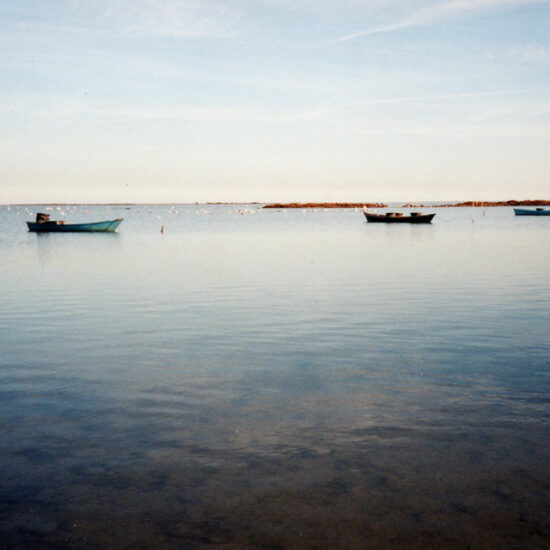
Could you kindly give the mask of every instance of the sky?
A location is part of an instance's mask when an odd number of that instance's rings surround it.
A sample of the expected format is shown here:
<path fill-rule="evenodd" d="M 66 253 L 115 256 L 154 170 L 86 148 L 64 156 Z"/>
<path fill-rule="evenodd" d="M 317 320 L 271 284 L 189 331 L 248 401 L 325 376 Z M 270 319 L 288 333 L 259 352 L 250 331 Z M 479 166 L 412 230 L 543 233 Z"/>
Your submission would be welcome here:
<path fill-rule="evenodd" d="M 0 203 L 193 202 L 501 200 L 550 197 L 550 0 L 1 0 L 0 5 Z"/>

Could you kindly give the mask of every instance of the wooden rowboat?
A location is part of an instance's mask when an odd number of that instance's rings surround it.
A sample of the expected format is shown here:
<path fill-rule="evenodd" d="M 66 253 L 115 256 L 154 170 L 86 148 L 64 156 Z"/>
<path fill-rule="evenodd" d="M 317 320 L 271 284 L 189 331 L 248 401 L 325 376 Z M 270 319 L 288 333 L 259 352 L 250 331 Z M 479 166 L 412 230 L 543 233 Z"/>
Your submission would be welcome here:
<path fill-rule="evenodd" d="M 72 224 L 67 224 L 63 221 L 49 221 L 49 214 L 38 213 L 36 218 L 36 222 L 27 222 L 28 230 L 31 232 L 38 232 L 42 233 L 47 232 L 114 232 L 123 220 L 122 218 L 111 220 L 96 222 Z"/>
<path fill-rule="evenodd" d="M 550 216 L 550 210 L 546 210 L 543 208 L 537 208 L 534 210 L 524 209 L 518 208 L 514 208 L 514 212 L 516 216 Z"/>
<path fill-rule="evenodd" d="M 418 212 L 413 212 L 406 216 L 401 213 L 389 212 L 385 214 L 376 214 L 365 211 L 363 212 L 368 222 L 383 223 L 400 223 L 423 224 L 430 223 L 436 214 L 422 214 Z"/>

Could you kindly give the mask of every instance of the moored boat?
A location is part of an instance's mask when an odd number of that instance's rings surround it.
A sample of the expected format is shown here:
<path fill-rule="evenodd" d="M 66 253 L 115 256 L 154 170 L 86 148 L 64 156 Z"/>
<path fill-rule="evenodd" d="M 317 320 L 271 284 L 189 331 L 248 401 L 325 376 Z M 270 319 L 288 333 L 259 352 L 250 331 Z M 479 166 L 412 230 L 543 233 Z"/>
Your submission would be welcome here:
<path fill-rule="evenodd" d="M 534 210 L 525 209 L 519 208 L 514 208 L 514 212 L 516 216 L 550 216 L 550 210 L 546 210 L 543 208 L 537 208 Z"/>
<path fill-rule="evenodd" d="M 424 214 L 417 212 L 411 212 L 410 215 L 403 215 L 403 213 L 397 212 L 389 212 L 382 214 L 369 213 L 368 211 L 364 210 L 364 214 L 368 222 L 383 223 L 402 223 L 423 224 L 430 223 L 436 214 Z"/>
<path fill-rule="evenodd" d="M 36 217 L 36 222 L 27 222 L 29 232 L 38 232 L 42 233 L 49 232 L 114 232 L 123 220 L 123 218 L 119 218 L 114 220 L 110 220 L 95 222 L 72 224 L 66 224 L 65 221 L 50 221 L 49 214 L 38 213 Z"/>

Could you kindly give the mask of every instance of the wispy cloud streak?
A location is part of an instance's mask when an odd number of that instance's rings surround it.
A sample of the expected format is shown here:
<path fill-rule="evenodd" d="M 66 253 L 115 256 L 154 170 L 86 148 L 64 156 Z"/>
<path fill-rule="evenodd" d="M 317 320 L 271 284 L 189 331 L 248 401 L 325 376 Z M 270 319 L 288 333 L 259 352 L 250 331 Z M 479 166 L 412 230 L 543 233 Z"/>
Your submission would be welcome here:
<path fill-rule="evenodd" d="M 404 16 L 389 23 L 357 31 L 344 35 L 332 40 L 332 43 L 345 42 L 372 35 L 391 32 L 407 28 L 417 27 L 432 24 L 455 17 L 463 17 L 486 10 L 495 10 L 501 8 L 527 5 L 530 4 L 550 4 L 549 0 L 454 0 L 450 2 L 434 2 L 423 7 L 419 7 L 415 13 Z"/>
<path fill-rule="evenodd" d="M 329 118 L 334 114 L 328 108 L 322 107 L 296 111 L 266 111 L 244 108 L 201 106 L 182 107 L 162 109 L 140 110 L 93 110 L 91 114 L 113 119 L 163 120 L 176 120 L 192 122 L 240 122 L 251 123 L 280 124 L 321 120 Z"/>
<path fill-rule="evenodd" d="M 450 99 L 456 99 L 481 97 L 490 96 L 501 96 L 535 92 L 538 93 L 550 91 L 547 87 L 546 89 L 525 89 L 503 90 L 480 92 L 471 92 L 423 96 L 398 97 L 392 98 L 384 98 L 369 100 L 365 103 L 374 104 L 390 103 L 413 102 L 434 101 Z"/>
<path fill-rule="evenodd" d="M 129 37 L 215 38 L 232 37 L 239 33 L 242 12 L 236 4 L 222 0 L 74 0 L 68 2 L 52 1 L 47 9 L 41 6 L 30 8 L 27 2 L 18 3 L 13 0 L 7 0 L 7 6 L 0 7 L 0 13 L 9 20 L 18 21 L 15 30 L 22 25 L 23 30 L 30 24 L 35 31 L 40 28 L 43 32 L 54 33 L 78 33 L 87 32 L 106 35 L 115 31 L 118 35 Z"/>

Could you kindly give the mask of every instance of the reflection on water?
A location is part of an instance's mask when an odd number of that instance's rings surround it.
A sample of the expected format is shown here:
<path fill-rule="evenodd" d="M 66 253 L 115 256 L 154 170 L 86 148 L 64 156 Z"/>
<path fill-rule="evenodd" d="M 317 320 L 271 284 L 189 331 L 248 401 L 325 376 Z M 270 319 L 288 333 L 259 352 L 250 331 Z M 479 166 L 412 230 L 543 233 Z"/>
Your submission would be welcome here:
<path fill-rule="evenodd" d="M 550 226 L 545 220 L 513 218 L 510 209 L 440 209 L 431 227 L 368 226 L 359 211 L 263 211 L 254 205 L 74 207 L 64 216 L 69 222 L 124 217 L 119 234 L 27 234 L 23 222 L 33 217 L 22 208 L 0 208 L 1 309 L 0 406 L 2 473 L 0 484 L 0 531 L 6 547 L 99 548 L 308 548 L 545 547 L 550 539 L 549 392 L 550 261 L 546 252 Z"/>

